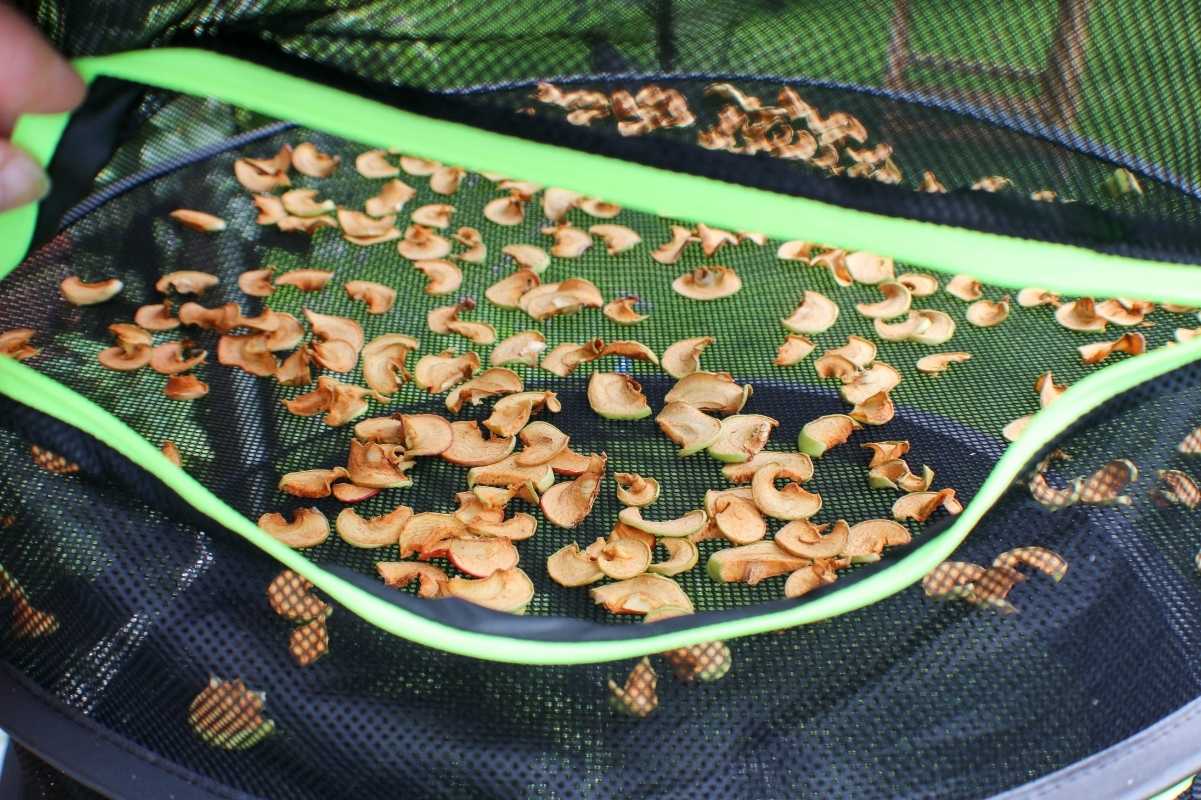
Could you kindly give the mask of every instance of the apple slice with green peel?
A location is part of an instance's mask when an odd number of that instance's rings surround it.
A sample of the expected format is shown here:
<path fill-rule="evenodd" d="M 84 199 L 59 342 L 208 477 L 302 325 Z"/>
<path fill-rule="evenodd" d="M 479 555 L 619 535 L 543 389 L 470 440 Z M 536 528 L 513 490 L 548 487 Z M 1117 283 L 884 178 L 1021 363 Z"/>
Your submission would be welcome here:
<path fill-rule="evenodd" d="M 417 596 L 429 598 L 444 596 L 448 577 L 442 569 L 433 565 L 419 562 L 401 561 L 399 562 L 377 562 L 376 567 L 385 585 L 395 588 L 403 588 L 416 578 L 419 582 Z"/>
<path fill-rule="evenodd" d="M 779 423 L 773 418 L 758 414 L 735 414 L 722 420 L 718 437 L 708 448 L 709 455 L 718 460 L 729 463 L 739 463 L 747 461 L 759 452 L 766 444 L 773 430 Z"/>
<path fill-rule="evenodd" d="M 654 535 L 626 525 L 618 521 L 614 526 L 610 533 L 607 541 L 611 542 L 626 539 L 632 539 L 643 543 L 653 552 L 656 545 L 657 539 Z M 589 556 L 595 558 L 600 548 L 607 540 L 598 538 L 595 543 L 588 548 Z"/>
<path fill-rule="evenodd" d="M 540 503 L 542 510 L 548 521 L 557 526 L 569 529 L 577 527 L 591 512 L 603 482 L 607 460 L 604 454 L 591 456 L 588 468 L 573 480 L 554 485 L 545 491 Z M 553 470 L 547 467 L 551 474 L 553 479 Z"/>
<path fill-rule="evenodd" d="M 665 396 L 665 403 L 683 402 L 701 411 L 710 411 L 722 414 L 732 414 L 740 411 L 753 392 L 750 384 L 741 386 L 737 384 L 729 373 L 708 372 L 698 371 L 681 378 Z"/>
<path fill-rule="evenodd" d="M 656 422 L 665 435 L 680 447 L 678 455 L 687 456 L 704 450 L 720 436 L 721 424 L 719 420 L 706 414 L 690 404 L 683 402 L 667 402 L 656 418 Z"/>
<path fill-rule="evenodd" d="M 760 541 L 752 544 L 727 548 L 714 552 L 708 559 L 706 570 L 710 578 L 716 581 L 728 583 L 742 582 L 754 585 L 768 578 L 793 572 L 812 563 L 812 559 L 797 557 L 781 548 L 772 541 Z"/>
<path fill-rule="evenodd" d="M 898 489 L 905 493 L 924 491 L 930 488 L 935 476 L 934 471 L 927 465 L 923 465 L 921 475 L 914 474 L 903 459 L 898 458 L 878 464 L 870 468 L 868 474 L 868 483 L 871 488 L 887 488 Z"/>
<path fill-rule="evenodd" d="M 469 575 L 485 578 L 497 571 L 510 569 L 516 567 L 519 557 L 517 550 L 510 540 L 501 538 L 467 539 L 460 538 L 451 541 L 448 548 L 448 559 L 459 570 Z"/>
<path fill-rule="evenodd" d="M 752 493 L 755 504 L 762 513 L 775 519 L 788 520 L 807 519 L 820 511 L 822 506 L 821 496 L 804 490 L 784 465 L 772 464 L 760 469 L 752 478 Z M 780 478 L 791 480 L 783 489 L 776 489 L 775 481 Z"/>
<path fill-rule="evenodd" d="M 707 523 L 710 516 L 702 509 L 697 509 L 675 519 L 660 521 L 643 520 L 640 507 L 627 507 L 619 513 L 618 518 L 620 522 L 631 527 L 659 537 L 686 537 L 701 530 Z"/>
<path fill-rule="evenodd" d="M 643 621 L 645 623 L 651 623 L 666 619 L 689 615 L 693 613 L 691 609 L 680 606 L 667 605 L 657 607 L 646 614 Z"/>
<path fill-rule="evenodd" d="M 871 451 L 872 455 L 868 465 L 869 468 L 875 467 L 885 462 L 902 458 L 910 450 L 910 443 L 906 440 L 891 440 L 866 443 L 860 446 Z"/>
<path fill-rule="evenodd" d="M 684 608 L 691 614 L 694 610 L 694 606 L 684 590 L 671 578 L 651 573 L 647 573 L 632 578 L 591 589 L 590 594 L 594 602 L 605 607 L 610 613 L 623 614 L 645 615 L 658 608 L 669 605 Z"/>
<path fill-rule="evenodd" d="M 594 560 L 580 550 L 577 543 L 571 542 L 547 558 L 547 571 L 552 580 L 564 587 L 577 587 L 587 585 L 602 579 L 604 575 Z"/>
<path fill-rule="evenodd" d="M 723 475 L 733 484 L 749 483 L 758 469 L 769 464 L 781 464 L 787 467 L 791 475 L 804 476 L 793 479 L 802 482 L 809 480 L 813 472 L 813 464 L 811 458 L 804 453 L 792 452 L 775 452 L 761 451 L 753 456 L 749 461 L 739 464 L 730 464 L 722 468 Z"/>
<path fill-rule="evenodd" d="M 808 422 L 802 429 L 798 437 L 798 448 L 801 452 L 813 457 L 820 457 L 830 448 L 846 442 L 852 433 L 863 426 L 846 414 L 832 414 L 822 416 Z"/>
<path fill-rule="evenodd" d="M 628 579 L 646 572 L 651 563 L 652 557 L 651 550 L 645 543 L 632 539 L 619 539 L 607 543 L 601 548 L 596 560 L 597 567 L 608 577 L 618 580 Z"/>
<path fill-rule="evenodd" d="M 779 547 L 798 557 L 814 559 L 822 559 L 833 558 L 841 554 L 847 543 L 850 531 L 848 524 L 842 519 L 835 521 L 829 533 L 822 535 L 826 525 L 817 525 L 807 520 L 797 520 L 790 522 L 777 531 L 773 540 Z"/>
<path fill-rule="evenodd" d="M 486 578 L 477 579 L 452 578 L 447 582 L 446 589 L 449 596 L 459 598 L 494 610 L 516 614 L 523 614 L 534 594 L 534 585 L 526 573 L 516 566 L 510 569 L 496 571 Z"/>
<path fill-rule="evenodd" d="M 667 551 L 669 556 L 667 560 L 650 564 L 646 571 L 666 576 L 673 576 L 691 570 L 697 563 L 699 559 L 699 552 L 696 544 L 687 538 L 665 538 L 660 543 Z M 646 621 L 651 621 L 651 615 L 648 613 Z M 687 613 L 682 609 L 678 609 L 678 613 Z M 663 609 L 657 609 L 658 613 L 663 614 Z"/>
<path fill-rule="evenodd" d="M 587 391 L 587 395 L 590 406 L 598 414 L 606 419 L 625 420 L 645 418 L 651 414 L 651 409 L 639 383 L 631 375 L 620 373 L 598 372 L 591 375 Z"/>
<path fill-rule="evenodd" d="M 513 452 L 516 442 L 516 437 L 493 437 L 485 439 L 477 421 L 473 420 L 463 420 L 450 423 L 452 431 L 452 444 L 440 454 L 443 459 L 458 466 L 477 467 L 491 465 L 503 460 Z"/>

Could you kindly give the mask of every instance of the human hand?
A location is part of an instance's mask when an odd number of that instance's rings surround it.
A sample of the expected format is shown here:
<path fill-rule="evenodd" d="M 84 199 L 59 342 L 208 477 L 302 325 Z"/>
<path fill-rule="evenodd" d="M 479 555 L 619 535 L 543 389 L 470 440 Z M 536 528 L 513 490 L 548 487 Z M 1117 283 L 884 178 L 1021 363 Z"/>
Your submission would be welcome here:
<path fill-rule="evenodd" d="M 68 111 L 79 105 L 85 94 L 84 83 L 73 69 L 23 16 L 0 0 L 0 52 L 4 53 L 4 75 L 0 82 L 0 212 L 42 199 L 49 190 L 49 182 L 44 172 L 32 158 L 8 140 L 19 115 L 30 113 L 52 113 Z"/>

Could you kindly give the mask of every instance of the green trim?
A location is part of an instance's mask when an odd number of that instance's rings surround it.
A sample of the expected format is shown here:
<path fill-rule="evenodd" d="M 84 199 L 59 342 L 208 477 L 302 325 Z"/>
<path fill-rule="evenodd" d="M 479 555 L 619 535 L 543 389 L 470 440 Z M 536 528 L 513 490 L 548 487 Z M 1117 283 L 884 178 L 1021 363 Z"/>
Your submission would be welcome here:
<path fill-rule="evenodd" d="M 1182 795 L 1192 787 L 1195 777 L 1189 776 L 1171 787 L 1147 799 L 1150 800 L 1174 800 Z"/>
<path fill-rule="evenodd" d="M 169 460 L 128 426 L 83 396 L 15 360 L 0 358 L 0 393 L 100 439 L 173 489 L 184 501 L 302 575 L 347 609 L 390 633 L 430 647 L 482 659 L 527 664 L 588 663 L 630 658 L 713 640 L 726 640 L 824 620 L 875 603 L 916 583 L 935 566 L 949 556 L 1012 483 L 1032 457 L 1082 415 L 1115 396 L 1153 378 L 1201 358 L 1201 338 L 1169 348 L 1161 348 L 1094 373 L 1071 386 L 1057 402 L 1036 414 L 1020 439 L 1006 450 L 980 489 L 949 528 L 900 561 L 843 590 L 782 610 L 640 639 L 586 642 L 544 642 L 469 632 L 420 617 L 375 596 L 325 571 L 298 552 L 280 544 Z"/>
<path fill-rule="evenodd" d="M 204 50 L 166 48 L 81 59 L 75 64 L 86 81 L 102 75 L 212 98 L 379 147 L 397 147 L 419 156 L 459 164 L 474 171 L 498 171 L 549 185 L 558 185 L 669 217 L 705 221 L 735 230 L 754 230 L 782 239 L 800 238 L 886 253 L 899 260 L 952 274 L 968 269 L 978 280 L 1015 289 L 1033 285 L 1068 294 L 1106 297 L 1136 294 L 1142 299 L 1201 306 L 1201 272 L 1194 267 L 1104 254 L 1078 247 L 1034 241 L 853 210 L 808 199 L 792 197 L 535 142 L 409 113 L 377 102 Z M 7 229 L 0 218 L 0 238 L 15 232 L 19 241 L 30 241 L 19 229 Z M 0 278 L 13 264 L 0 258 Z M 53 150 L 53 142 L 40 142 L 37 149 Z"/>
<path fill-rule="evenodd" d="M 43 167 L 49 164 L 69 119 L 69 114 L 25 115 L 20 118 L 12 136 L 12 142 L 26 151 Z M 5 275 L 25 257 L 34 234 L 37 216 L 37 204 L 29 204 L 19 208 L 0 213 L 0 278 Z"/>

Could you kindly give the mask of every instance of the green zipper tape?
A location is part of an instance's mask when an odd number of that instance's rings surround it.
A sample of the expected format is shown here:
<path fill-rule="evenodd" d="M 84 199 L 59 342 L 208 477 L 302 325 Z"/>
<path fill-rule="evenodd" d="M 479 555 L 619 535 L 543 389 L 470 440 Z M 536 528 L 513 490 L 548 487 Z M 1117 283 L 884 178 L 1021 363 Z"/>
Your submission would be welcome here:
<path fill-rule="evenodd" d="M 88 399 L 17 361 L 0 357 L 0 393 L 96 437 L 163 482 L 194 508 L 246 539 L 309 580 L 342 606 L 390 633 L 430 647 L 482 659 L 528 664 L 587 663 L 630 658 L 713 640 L 725 640 L 819 621 L 864 607 L 911 586 L 954 551 L 993 504 L 1003 495 L 1031 458 L 1082 415 L 1124 391 L 1201 358 L 1201 338 L 1170 348 L 1162 348 L 1118 363 L 1074 383 L 1054 404 L 1037 413 L 1019 440 L 1007 448 L 975 496 L 950 527 L 905 558 L 851 586 L 788 609 L 730 620 L 645 638 L 612 641 L 546 642 L 471 632 L 433 621 L 391 604 L 331 574 L 299 553 L 279 543 L 185 472 L 124 423 Z"/>
<path fill-rule="evenodd" d="M 86 80 L 106 75 L 195 95 L 211 97 L 348 138 L 478 170 L 496 170 L 678 218 L 702 220 L 734 229 L 755 229 L 777 238 L 804 238 L 888 253 L 897 258 L 954 274 L 968 265 L 977 279 L 1014 288 L 1035 285 L 1069 294 L 1108 296 L 1134 295 L 1157 301 L 1201 305 L 1201 275 L 1196 268 L 1101 254 L 1082 248 L 1031 241 L 872 214 L 583 153 L 411 114 L 382 104 L 205 51 L 161 49 L 85 59 L 76 63 Z M 1076 382 L 1055 404 L 1037 414 L 1019 441 L 1007 449 L 975 496 L 951 526 L 909 556 L 847 588 L 790 608 L 638 639 L 580 642 L 547 642 L 469 632 L 415 615 L 332 575 L 299 553 L 280 544 L 174 464 L 125 424 L 83 396 L 13 360 L 0 358 L 0 392 L 100 439 L 161 480 L 189 504 L 302 575 L 347 609 L 393 634 L 427 646 L 478 658 L 527 664 L 586 663 L 628 658 L 716 639 L 730 639 L 823 620 L 874 603 L 917 582 L 956 548 L 1037 452 L 1082 415 L 1119 393 L 1201 357 L 1201 339 L 1120 362 Z M 24 258 L 33 230 L 36 209 L 30 206 L 0 215 L 0 278 Z M 50 160 L 68 116 L 22 117 L 13 139 L 44 164 Z"/>
<path fill-rule="evenodd" d="M 663 216 L 707 222 L 736 230 L 755 230 L 780 239 L 798 238 L 888 254 L 899 260 L 950 273 L 968 271 L 980 281 L 1017 289 L 1032 285 L 1067 294 L 1107 297 L 1135 294 L 1142 299 L 1201 306 L 1201 268 L 1106 254 L 1079 247 L 1029 240 L 859 211 L 540 143 L 409 113 L 377 102 L 222 55 L 201 50 L 165 48 L 81 59 L 75 63 L 86 81 L 103 75 L 219 100 L 378 147 L 394 147 L 421 157 L 454 163 L 475 171 L 497 171 L 548 185 L 561 186 Z M 39 124 L 19 124 L 14 140 L 40 157 L 51 153 L 62 121 L 48 118 Z M 0 277 L 13 267 L 28 244 L 32 224 L 23 213 L 19 226 L 0 217 L 0 241 L 12 234 L 16 239 L 0 252 Z"/>

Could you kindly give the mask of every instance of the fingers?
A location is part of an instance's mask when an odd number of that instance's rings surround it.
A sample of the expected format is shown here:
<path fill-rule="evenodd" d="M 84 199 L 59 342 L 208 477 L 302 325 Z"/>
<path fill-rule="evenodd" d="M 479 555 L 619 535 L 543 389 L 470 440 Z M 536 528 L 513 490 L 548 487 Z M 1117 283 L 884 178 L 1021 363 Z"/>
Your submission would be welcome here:
<path fill-rule="evenodd" d="M 42 199 L 49 190 L 49 182 L 44 172 L 28 154 L 6 141 L 0 139 L 0 211 L 18 207 Z"/>
<path fill-rule="evenodd" d="M 4 54 L 4 76 L 0 83 L 0 136 L 7 136 L 18 117 L 25 113 L 52 113 L 72 110 L 82 101 L 85 91 L 82 79 L 28 21 L 7 4 L 0 2 L 0 49 Z"/>

